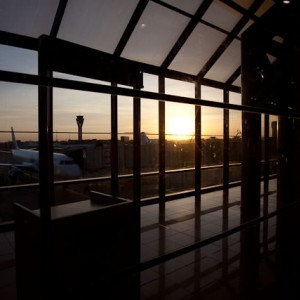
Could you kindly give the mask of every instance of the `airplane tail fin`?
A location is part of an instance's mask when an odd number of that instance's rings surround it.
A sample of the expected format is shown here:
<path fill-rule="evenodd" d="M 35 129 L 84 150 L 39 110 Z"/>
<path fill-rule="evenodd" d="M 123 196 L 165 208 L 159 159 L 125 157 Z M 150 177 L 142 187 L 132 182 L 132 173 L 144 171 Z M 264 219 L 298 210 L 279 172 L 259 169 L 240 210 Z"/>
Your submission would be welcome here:
<path fill-rule="evenodd" d="M 19 147 L 15 138 L 15 136 L 14 132 L 13 127 L 11 127 L 12 139 L 12 148 L 15 149 L 19 149 Z"/>

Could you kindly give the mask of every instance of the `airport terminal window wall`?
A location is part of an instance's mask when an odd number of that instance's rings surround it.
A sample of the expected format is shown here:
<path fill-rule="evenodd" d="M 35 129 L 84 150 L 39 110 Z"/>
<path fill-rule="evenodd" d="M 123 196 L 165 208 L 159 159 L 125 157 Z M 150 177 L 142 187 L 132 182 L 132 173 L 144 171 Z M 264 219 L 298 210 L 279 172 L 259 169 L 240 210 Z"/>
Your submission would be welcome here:
<path fill-rule="evenodd" d="M 229 263 L 225 265 L 208 258 L 208 265 L 197 266 L 185 283 L 195 284 L 193 288 L 199 288 L 198 283 L 192 280 L 201 274 L 202 281 L 217 278 L 221 274 L 235 274 L 240 264 L 240 258 L 236 251 L 239 246 L 240 232 L 216 243 L 212 243 L 198 252 L 192 252 L 169 264 L 156 261 L 157 257 L 177 250 L 184 246 L 203 241 L 240 225 L 240 193 L 242 146 L 242 110 L 237 107 L 233 109 L 222 107 L 223 103 L 241 104 L 240 94 L 197 84 L 164 78 L 165 90 L 161 87 L 162 79 L 155 75 L 144 74 L 145 91 L 174 95 L 175 101 L 164 101 L 164 96 L 157 94 L 158 100 L 146 96 L 140 99 L 141 164 L 140 168 L 141 210 L 141 257 L 143 266 L 141 286 L 142 294 L 150 288 L 153 294 L 161 294 L 161 289 L 153 288 L 153 284 L 163 285 L 168 283 L 170 264 L 173 274 L 191 274 L 183 265 L 193 257 L 196 262 L 211 249 L 220 253 L 220 259 Z M 112 96 L 108 93 L 53 87 L 53 131 L 54 151 L 66 153 L 81 165 L 83 173 L 80 180 L 61 181 L 57 179 L 55 186 L 55 198 L 57 204 L 87 199 L 90 188 L 110 193 L 112 172 L 110 151 L 112 134 L 111 130 Z M 38 112 L 37 107 L 38 90 L 36 84 L 2 83 L 5 98 L 16 99 L 7 103 L 8 109 L 16 109 L 23 112 L 22 118 L 1 108 L 4 121 L 1 134 L 4 138 L 1 144 L 3 151 L 9 151 L 11 144 L 10 126 L 14 126 L 15 132 L 22 147 L 35 148 L 38 140 L 37 129 Z M 134 126 L 134 97 L 119 95 L 117 99 L 118 125 L 117 131 L 118 147 L 118 185 L 119 195 L 126 198 L 134 199 L 134 159 L 133 148 Z M 261 217 L 276 210 L 276 178 L 269 180 L 269 175 L 276 175 L 276 157 L 277 117 L 261 114 L 262 130 L 262 178 Z M 12 205 L 15 200 L 33 209 L 39 207 L 39 196 L 38 177 L 28 173 L 12 183 L 2 167 L 1 206 L 1 220 L 2 224 L 13 219 Z M 274 249 L 274 231 L 276 217 L 260 225 L 262 245 L 270 252 Z M 55 78 L 69 79 L 110 86 L 108 83 L 54 73 Z M 75 119 L 77 115 L 84 115 L 82 141 L 78 141 L 77 123 Z M 198 187 L 202 189 L 201 201 L 195 201 L 193 196 L 197 193 L 197 179 L 202 183 Z M 152 203 L 162 203 L 160 196 L 162 186 L 166 200 L 175 199 L 162 205 Z M 24 122 L 24 126 L 18 128 L 10 123 L 13 119 Z M 204 105 L 197 105 L 197 98 L 208 100 Z M 165 143 L 165 150 L 161 156 L 161 138 Z M 25 127 L 29 119 L 37 127 Z M 147 262 L 152 260 L 155 267 L 147 268 Z M 26 95 L 24 103 L 19 102 L 20 95 Z M 34 99 L 27 111 L 28 98 Z M 173 241 L 177 236 L 182 236 L 180 243 Z M 2 159 L 12 162 L 3 152 Z M 176 123 L 170 124 L 173 116 L 177 117 Z M 275 168 L 270 168 L 273 158 Z M 91 131 L 84 128 L 91 124 Z M 180 124 L 174 133 L 172 128 Z M 196 164 L 202 171 L 197 173 Z M 165 244 L 159 243 L 163 239 L 167 240 Z M 189 99 L 192 104 L 183 103 Z M 160 176 L 163 169 L 165 178 Z M 73 124 L 68 127 L 61 128 L 68 124 Z"/>
<path fill-rule="evenodd" d="M 237 109 L 225 109 L 214 106 L 214 102 L 224 102 L 224 91 L 217 88 L 195 84 L 165 77 L 164 83 L 165 89 L 161 91 L 159 85 L 159 76 L 144 73 L 144 90 L 151 92 L 163 92 L 167 94 L 193 99 L 196 93 L 199 98 L 210 101 L 201 107 L 200 120 L 196 126 L 201 127 L 201 175 L 195 179 L 195 135 L 195 105 L 180 103 L 180 97 L 174 102 L 163 102 L 145 98 L 141 98 L 141 180 L 141 199 L 155 198 L 159 196 L 162 183 L 159 176 L 160 164 L 160 143 L 159 126 L 160 102 L 164 103 L 165 116 L 163 120 L 165 147 L 164 160 L 165 178 L 165 195 L 173 194 L 177 192 L 195 192 L 196 179 L 201 180 L 201 188 L 223 187 L 230 183 L 239 183 L 241 179 L 242 135 L 241 120 L 242 112 Z M 107 94 L 59 88 L 53 88 L 53 128 L 54 152 L 68 153 L 82 168 L 82 183 L 68 184 L 75 193 L 65 188 L 65 184 L 57 182 L 55 191 L 58 202 L 77 201 L 86 199 L 88 195 L 87 191 L 91 188 L 110 193 L 111 162 L 110 149 L 111 131 L 111 95 Z M 2 121 L 2 159 L 4 163 L 12 163 L 9 153 L 11 135 L 9 127 L 14 127 L 15 133 L 23 148 L 37 149 L 38 138 L 37 131 L 38 125 L 37 86 L 2 82 L 2 99 L 9 100 L 1 107 Z M 119 195 L 128 198 L 133 198 L 133 145 L 134 117 L 133 98 L 120 95 L 117 100 L 118 120 L 118 175 Z M 2 221 L 12 220 L 12 199 L 22 196 L 24 203 L 30 202 L 23 191 L 28 191 L 29 198 L 35 194 L 38 198 L 38 187 L 20 187 L 24 184 L 34 184 L 38 182 L 38 175 L 27 172 L 14 177 L 10 175 L 10 168 L 2 166 L 2 196 L 14 193 L 14 197 L 8 197 L 7 206 L 2 209 L 8 216 L 1 216 Z M 262 115 L 262 137 L 272 146 L 267 146 L 263 142 L 262 149 L 270 152 L 263 154 L 262 161 L 271 160 L 268 164 L 262 164 L 262 175 L 276 174 L 276 121 L 276 117 Z M 11 47 L 10 56 L 0 68 L 9 71 L 14 71 L 37 75 L 37 56 L 35 51 L 23 50 Z M 54 73 L 55 78 L 74 80 L 103 85 L 111 85 L 106 82 L 58 73 Z M 78 133 L 76 121 L 76 115 L 84 115 L 82 141 L 78 141 Z M 240 93 L 228 92 L 228 103 L 241 105 Z M 15 64 L 8 62 L 20 59 L 26 62 L 24 69 L 14 69 Z M 268 122 L 269 131 L 265 139 L 265 123 Z M 11 184 L 17 184 L 21 186 L 10 191 Z M 35 200 L 32 207 L 39 206 Z M 4 49 L 3 56 L 8 54 Z"/>
<path fill-rule="evenodd" d="M 55 204 L 84 200 L 88 198 L 90 189 L 111 193 L 113 185 L 113 170 L 111 164 L 111 141 L 113 134 L 117 136 L 118 153 L 117 180 L 118 194 L 125 198 L 136 199 L 135 188 L 139 182 L 141 205 L 141 255 L 142 263 L 153 260 L 156 265 L 157 256 L 175 252 L 180 248 L 212 237 L 240 225 L 240 205 L 241 155 L 242 137 L 241 133 L 242 115 L 241 107 L 225 108 L 227 103 L 240 104 L 240 94 L 206 86 L 144 73 L 145 94 L 140 100 L 140 160 L 141 164 L 139 181 L 134 178 L 134 147 L 133 140 L 135 127 L 136 97 L 125 96 L 120 92 L 117 98 L 108 93 L 82 90 L 73 83 L 75 89 L 53 86 L 53 151 L 67 153 L 82 167 L 82 178 L 68 181 L 55 180 Z M 15 200 L 33 209 L 39 207 L 39 195 L 38 178 L 32 174 L 25 174 L 12 184 L 7 175 L 1 189 L 1 222 L 11 221 L 13 217 L 12 205 Z M 262 165 L 262 176 L 266 176 L 260 190 L 265 193 L 261 200 L 261 216 L 276 210 L 276 181 L 269 181 L 269 164 Z M 37 146 L 38 137 L 37 130 L 38 110 L 32 106 L 27 112 L 34 113 L 34 117 L 27 118 L 36 123 L 36 130 L 24 130 L 14 127 L 18 140 L 31 142 L 26 146 L 31 149 Z M 1 82 L 8 90 L 16 92 L 20 85 L 22 95 L 31 95 L 37 106 L 38 90 L 36 84 L 12 83 Z M 261 237 L 267 248 L 272 240 L 274 221 L 263 223 Z M 84 78 L 54 73 L 54 77 L 64 80 L 69 79 L 109 87 L 110 83 L 96 81 Z M 262 114 L 262 136 L 270 143 L 269 137 L 272 133 L 270 125 L 268 132 L 263 130 L 277 118 Z M 76 120 L 76 115 L 84 115 L 82 141 L 78 141 L 78 134 Z M 2 146 L 9 150 L 10 143 L 10 125 L 6 121 L 3 133 L 6 138 Z M 113 133 L 111 129 L 114 99 L 117 104 L 117 132 Z M 235 270 L 239 262 L 238 258 L 227 256 L 234 263 L 229 267 Z M 274 148 L 261 145 L 267 154 Z M 171 241 L 177 236 L 182 236 L 181 243 Z M 16 106 L 25 112 L 24 105 L 17 101 Z M 164 247 L 156 241 L 163 239 L 167 241 Z M 172 101 L 165 101 L 163 93 L 175 96 L 166 98 Z M 163 204 L 163 197 L 167 200 L 178 199 Z M 261 159 L 271 159 L 268 155 L 263 154 Z M 226 253 L 227 246 L 225 242 L 221 247 Z M 91 124 L 96 127 L 91 130 L 85 130 Z M 172 125 L 173 116 L 177 116 L 177 121 Z M 205 104 L 198 99 L 208 100 Z M 175 132 L 171 130 L 179 124 Z M 70 127 L 60 128 L 71 123 Z M 165 148 L 163 149 L 161 141 L 164 141 Z M 147 91 L 156 93 L 147 95 Z M 29 132 L 32 136 L 27 138 Z"/>

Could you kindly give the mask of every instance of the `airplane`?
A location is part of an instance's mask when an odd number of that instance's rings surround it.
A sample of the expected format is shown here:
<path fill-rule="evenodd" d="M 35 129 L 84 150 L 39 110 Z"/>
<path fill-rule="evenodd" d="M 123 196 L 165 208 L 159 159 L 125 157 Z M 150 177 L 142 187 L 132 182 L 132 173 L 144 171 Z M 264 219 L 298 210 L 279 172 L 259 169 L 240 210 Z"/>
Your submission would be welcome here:
<path fill-rule="evenodd" d="M 27 171 L 35 173 L 39 173 L 39 151 L 30 149 L 23 149 L 19 148 L 18 144 L 15 138 L 13 127 L 11 127 L 12 141 L 12 148 L 11 152 L 13 157 L 14 163 L 10 164 L 0 164 L 0 165 L 10 166 L 9 175 L 13 178 L 15 178 Z M 79 166 L 75 163 L 73 159 L 66 155 L 61 153 L 57 153 L 53 152 L 53 158 L 54 176 L 63 179 L 70 179 L 79 178 L 81 175 L 81 170 Z"/>

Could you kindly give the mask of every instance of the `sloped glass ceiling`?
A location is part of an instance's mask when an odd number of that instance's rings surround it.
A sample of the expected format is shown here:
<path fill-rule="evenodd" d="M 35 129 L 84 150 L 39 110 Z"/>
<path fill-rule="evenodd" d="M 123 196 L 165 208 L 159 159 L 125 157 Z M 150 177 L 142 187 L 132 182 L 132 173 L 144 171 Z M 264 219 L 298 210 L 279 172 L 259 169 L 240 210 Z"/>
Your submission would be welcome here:
<path fill-rule="evenodd" d="M 215 80 L 223 82 L 226 82 L 230 76 L 234 73 L 236 69 L 240 66 L 241 62 L 241 44 L 239 40 L 234 40 L 224 52 L 222 55 L 208 72 L 205 77 L 206 78 Z"/>
<path fill-rule="evenodd" d="M 268 10 L 274 5 L 274 1 L 272 0 L 265 0 L 256 13 L 256 16 L 260 17 Z"/>
<path fill-rule="evenodd" d="M 195 75 L 198 74 L 201 69 L 205 64 L 224 39 L 227 36 L 223 33 L 207 26 L 199 23 L 195 29 L 181 49 L 170 66 L 170 69 L 187 73 Z"/>
<path fill-rule="evenodd" d="M 0 0 L 0 30 L 32 37 L 36 38 L 43 34 L 50 34 L 50 33 L 55 16 L 59 1 L 59 0 L 44 1 L 36 0 L 29 0 L 25 1 L 15 0 Z"/>
<path fill-rule="evenodd" d="M 220 1 L 214 1 L 210 6 L 207 11 L 204 15 L 202 19 L 229 32 L 231 31 L 238 22 L 242 16 L 241 14 L 231 8 Z"/>
<path fill-rule="evenodd" d="M 57 37 L 69 41 L 99 50 L 113 54 L 141 0 L 68 0 L 58 32 Z M 136 25 L 121 55 L 122 57 L 149 64 L 160 66 L 176 43 L 195 13 L 200 7 L 204 0 L 149 0 Z M 197 75 L 226 38 L 226 32 L 231 32 L 243 15 L 229 6 L 230 3 L 238 5 L 246 10 L 253 4 L 254 0 L 234 0 L 230 1 L 214 0 L 209 7 L 193 31 L 187 35 L 187 39 L 178 51 L 169 67 L 172 70 Z M 59 4 L 60 0 L 0 0 L 0 31 L 8 32 L 37 38 L 42 34 L 50 34 Z M 254 20 L 249 20 L 239 35 L 230 45 L 208 72 L 205 77 L 211 79 L 224 82 L 230 77 L 240 64 L 240 34 L 252 24 Z M 268 10 L 274 4 L 274 0 L 265 0 L 257 11 L 256 16 L 260 16 Z"/>
<path fill-rule="evenodd" d="M 182 15 L 162 6 L 150 1 L 147 6 L 122 54 L 123 57 L 134 60 L 155 65 L 161 65 L 163 61 L 183 31 L 190 19 Z"/>
<path fill-rule="evenodd" d="M 250 7 L 254 1 L 255 0 L 232 0 L 242 7 L 246 9 Z"/>
<path fill-rule="evenodd" d="M 59 38 L 63 39 L 109 53 L 113 53 L 136 7 L 138 3 L 138 0 L 128 0 L 124 1 L 114 0 L 84 0 L 73 0 L 68 2 L 60 28 L 58 35 Z"/>
<path fill-rule="evenodd" d="M 167 3 L 188 13 L 193 14 L 194 14 L 199 7 L 203 1 L 204 0 L 190 0 L 186 1 L 178 0 L 163 0 L 163 2 Z"/>
<path fill-rule="evenodd" d="M 243 32 L 247 30 L 254 22 L 251 20 L 249 20 L 242 30 L 239 32 L 238 37 L 241 38 Z"/>
<path fill-rule="evenodd" d="M 242 83 L 241 85 L 241 76 L 239 76 L 233 83 L 233 85 L 235 85 L 239 87 L 241 87 Z"/>

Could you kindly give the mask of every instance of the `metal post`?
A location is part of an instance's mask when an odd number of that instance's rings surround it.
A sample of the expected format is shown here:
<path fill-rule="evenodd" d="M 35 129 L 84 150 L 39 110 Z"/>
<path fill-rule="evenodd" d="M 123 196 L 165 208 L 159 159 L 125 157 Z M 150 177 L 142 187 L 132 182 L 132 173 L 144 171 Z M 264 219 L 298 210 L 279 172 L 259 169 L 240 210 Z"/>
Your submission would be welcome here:
<path fill-rule="evenodd" d="M 261 150 L 261 115 L 256 113 L 242 112 L 242 147 L 243 151 L 242 168 L 241 203 L 241 223 L 249 221 L 260 216 L 260 196 Z M 258 288 L 259 280 L 259 269 L 260 229 L 259 224 L 241 232 L 240 265 L 241 272 L 240 279 L 240 287 L 242 296 L 248 299 L 253 298 Z M 253 45 L 253 37 L 248 38 L 248 36 L 242 35 L 242 42 L 242 105 L 258 107 L 262 105 L 257 101 L 253 95 L 256 91 L 251 80 L 251 75 L 249 69 L 257 58 L 250 50 Z"/>
<path fill-rule="evenodd" d="M 195 194 L 198 202 L 200 202 L 201 198 L 201 165 L 202 153 L 201 132 L 201 106 L 196 104 L 195 109 Z M 195 98 L 197 99 L 201 99 L 201 86 L 197 81 L 195 84 Z"/>
<path fill-rule="evenodd" d="M 112 95 L 111 96 L 111 153 L 110 157 L 111 171 L 111 194 L 115 196 L 119 195 L 118 169 L 118 115 L 118 96 L 114 94 Z M 112 83 L 112 86 L 116 87 L 117 85 L 118 84 Z"/>
<path fill-rule="evenodd" d="M 39 150 L 39 172 L 40 194 L 40 210 L 41 232 L 41 298 L 46 299 L 50 293 L 52 276 L 51 267 L 52 254 L 51 249 L 51 239 L 52 235 L 51 224 L 51 207 L 54 203 L 54 184 L 53 155 L 53 96 L 52 87 L 43 86 L 39 86 L 38 91 L 38 106 Z M 42 77 L 52 77 L 52 72 L 47 65 L 47 48 L 42 39 L 39 39 L 38 64 L 38 74 Z"/>
<path fill-rule="evenodd" d="M 223 191 L 228 193 L 229 179 L 229 110 L 224 108 L 223 113 L 224 118 L 223 121 L 223 131 L 224 129 L 223 136 L 224 134 L 223 141 L 223 187 Z M 224 103 L 228 104 L 229 102 L 229 92 L 228 90 L 224 90 Z"/>
<path fill-rule="evenodd" d="M 263 200 L 263 215 L 267 215 L 268 213 L 269 188 L 269 168 L 270 164 L 269 159 L 269 145 L 270 141 L 269 137 L 270 123 L 270 119 L 269 115 L 265 115 L 264 118 L 264 169 L 264 173 Z M 263 247 L 265 252 L 269 251 L 268 250 L 268 221 L 263 222 Z"/>
<path fill-rule="evenodd" d="M 160 202 L 163 202 L 165 198 L 165 187 L 166 183 L 165 174 L 165 125 L 165 102 L 163 101 L 159 101 L 159 196 Z M 159 93 L 165 93 L 165 79 L 163 76 L 159 76 Z"/>
<path fill-rule="evenodd" d="M 228 230 L 228 215 L 229 193 L 229 113 L 230 113 L 228 109 L 224 109 L 223 112 L 223 170 L 223 206 L 222 229 L 224 232 Z M 226 236 L 222 241 L 222 248 L 223 266 L 222 270 L 224 279 L 228 274 L 228 239 Z M 223 99 L 224 103 L 229 104 L 229 91 L 224 89 L 223 94 Z"/>
<path fill-rule="evenodd" d="M 133 193 L 133 197 L 134 201 L 139 202 L 141 197 L 141 128 L 140 130 L 141 124 L 141 102 L 140 98 L 135 98 L 133 99 L 134 103 L 133 102 L 134 110 L 133 112 L 134 116 L 134 121 L 133 128 L 134 126 L 133 155 L 133 174 L 134 178 L 133 189 L 134 187 Z"/>

